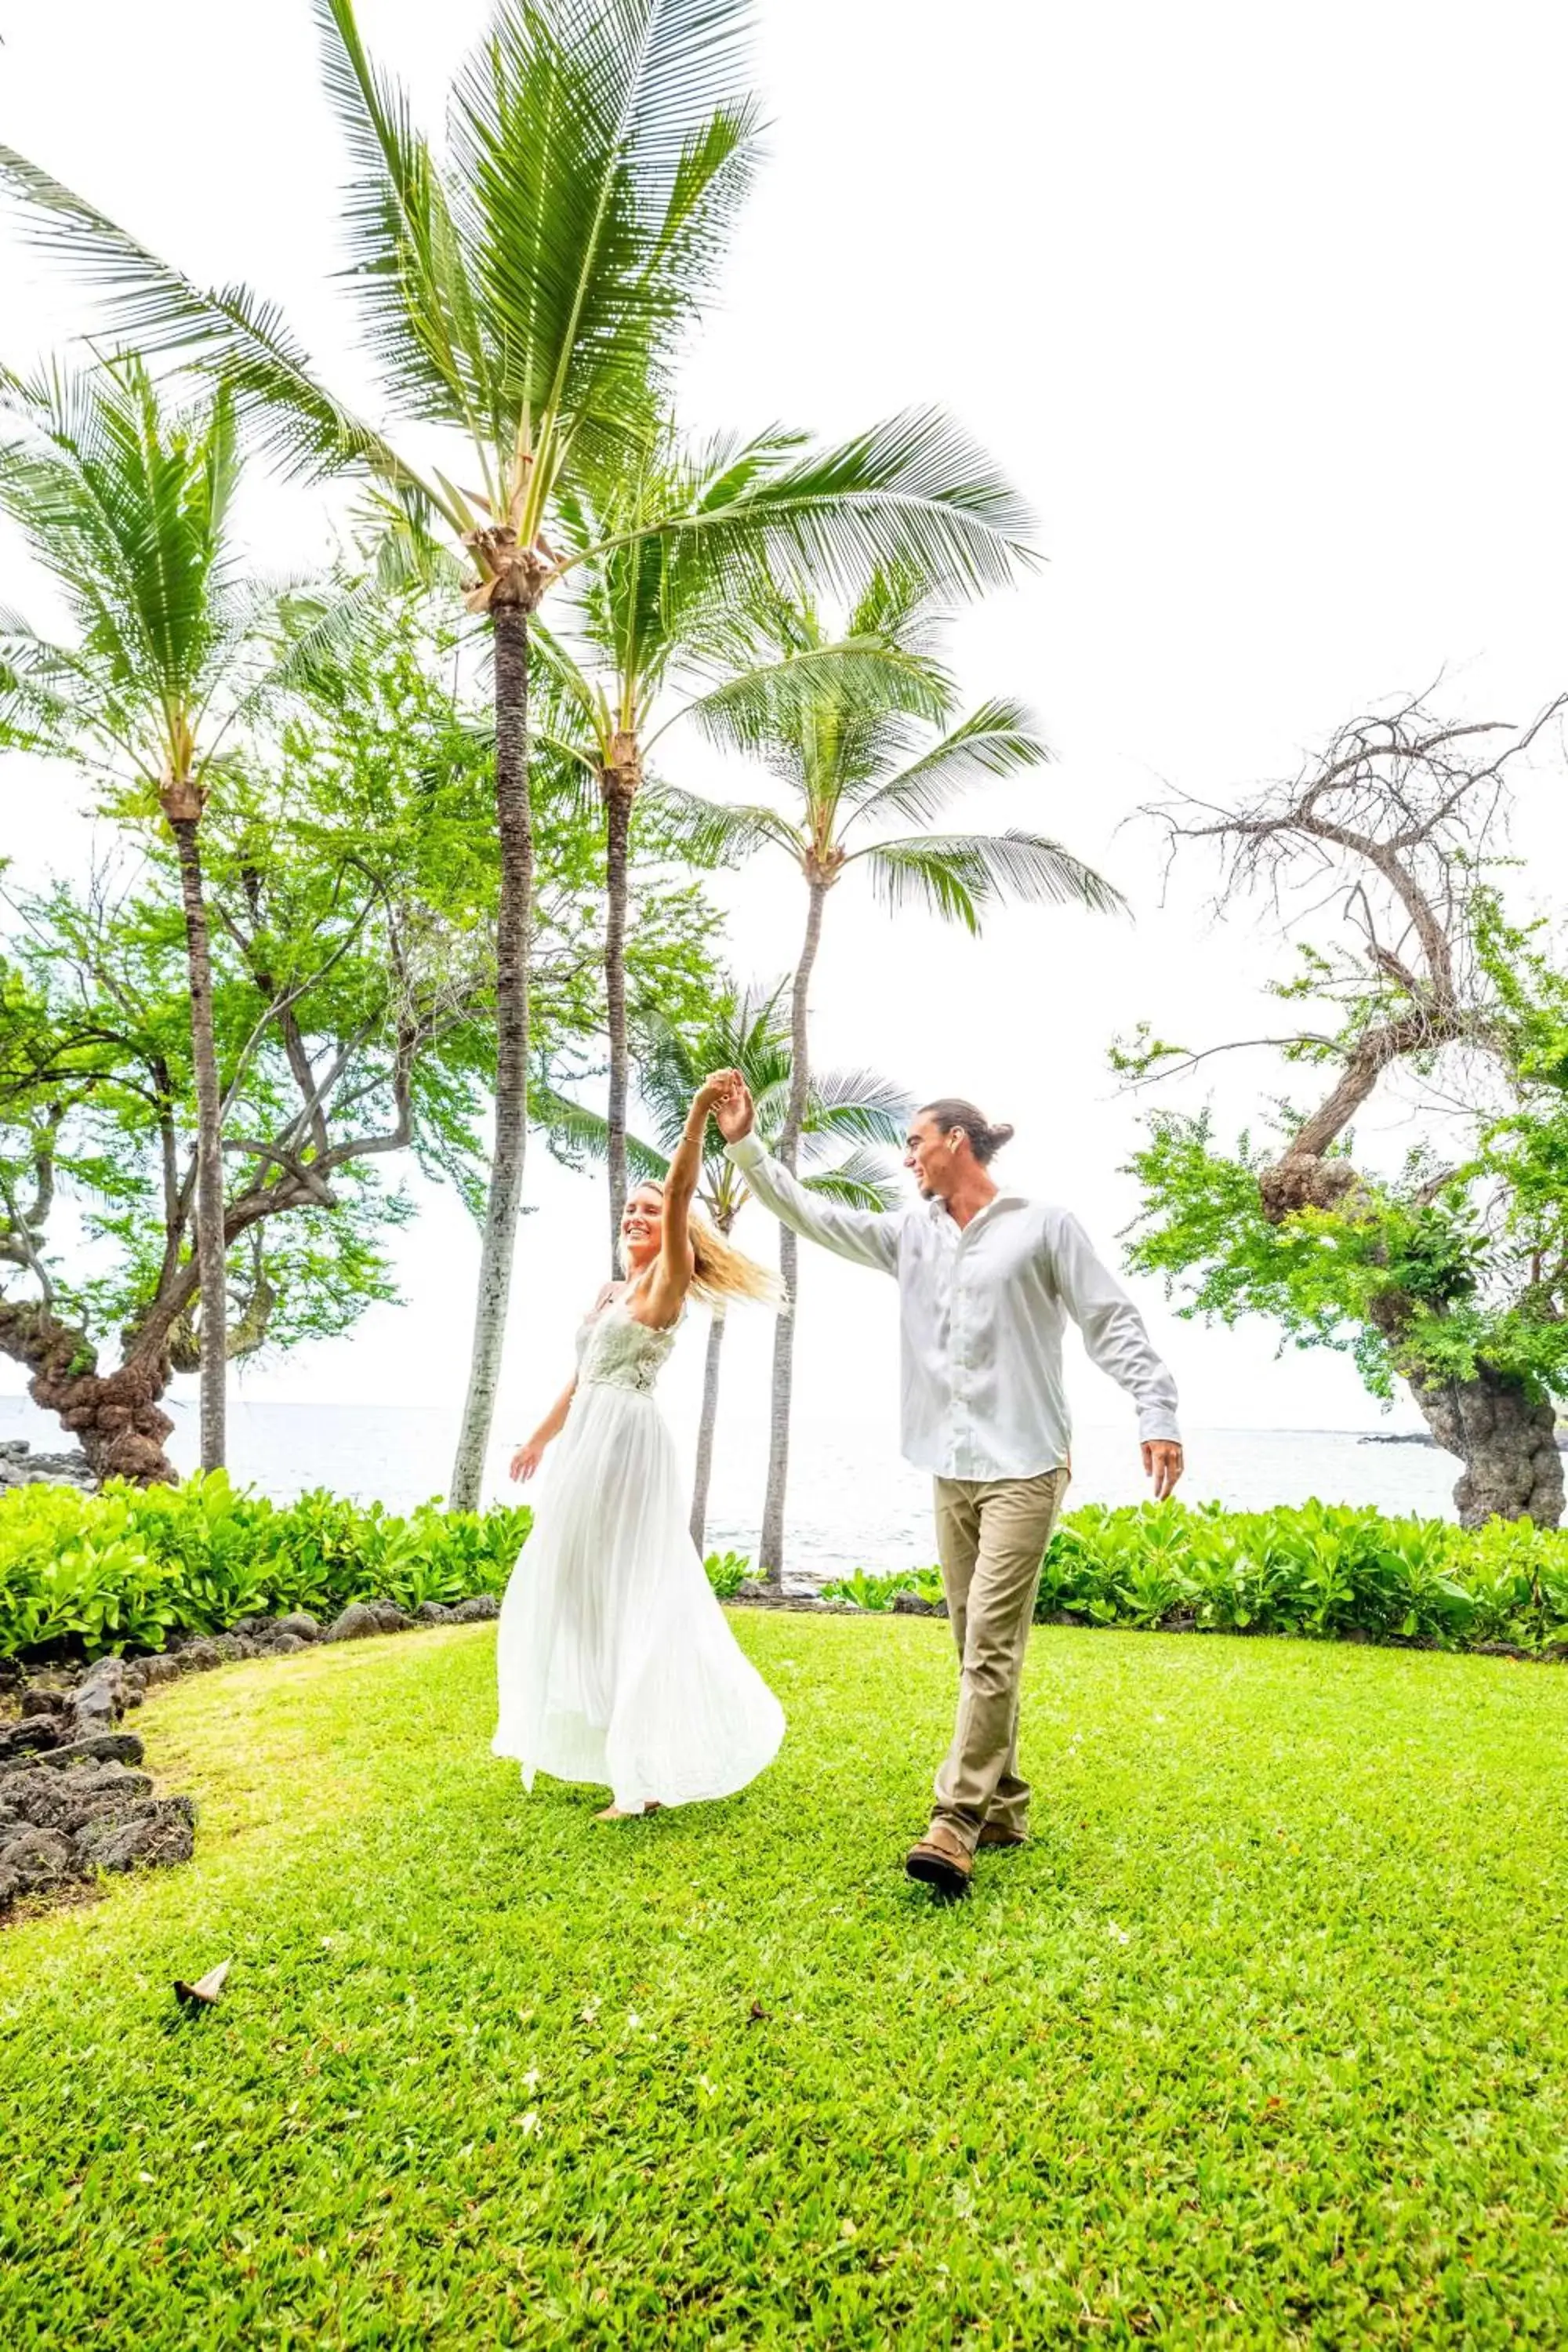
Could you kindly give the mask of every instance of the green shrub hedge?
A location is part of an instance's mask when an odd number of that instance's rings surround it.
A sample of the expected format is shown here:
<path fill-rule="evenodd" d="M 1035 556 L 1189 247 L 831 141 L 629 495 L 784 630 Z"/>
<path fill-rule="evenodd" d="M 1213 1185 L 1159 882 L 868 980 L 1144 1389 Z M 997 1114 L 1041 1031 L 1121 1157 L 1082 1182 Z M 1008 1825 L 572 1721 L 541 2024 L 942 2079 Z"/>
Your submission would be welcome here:
<path fill-rule="evenodd" d="M 1436 1641 L 1448 1647 L 1502 1644 L 1534 1654 L 1568 1643 L 1568 1533 L 1537 1529 L 1531 1523 L 1494 1520 L 1474 1533 L 1437 1520 L 1386 1517 L 1374 1509 L 1321 1505 L 1244 1513 L 1171 1503 L 1128 1507 L 1084 1507 L 1062 1520 L 1044 1559 L 1036 1617 L 1135 1627 Z M 939 1572 L 922 1568 L 882 1578 L 862 1572 L 823 1587 L 825 1593 L 869 1608 L 889 1608 L 900 1591 L 940 1599 Z"/>
<path fill-rule="evenodd" d="M 174 1635 L 219 1633 L 244 1617 L 305 1609 L 325 1620 L 356 1599 L 387 1598 L 406 1610 L 502 1590 L 532 1523 L 527 1506 L 449 1514 L 432 1502 L 402 1517 L 318 1490 L 280 1507 L 209 1475 L 171 1490 L 113 1484 L 96 1496 L 53 1485 L 25 1487 L 0 1496 L 0 1657 L 159 1650 Z M 1065 1517 L 1044 1559 L 1036 1617 L 1138 1627 L 1432 1640 L 1451 1647 L 1503 1644 L 1536 1654 L 1568 1643 L 1568 1535 L 1496 1519 L 1476 1533 L 1436 1520 L 1385 1517 L 1374 1510 L 1316 1505 L 1247 1514 L 1169 1503 L 1115 1509 L 1089 1505 Z M 822 1590 L 868 1610 L 889 1609 L 901 1591 L 940 1600 L 939 1571 L 928 1567 L 880 1576 L 862 1570 Z M 716 1590 L 729 1598 L 750 1564 L 738 1554 L 712 1555 L 706 1565 Z"/>
<path fill-rule="evenodd" d="M 0 1656 L 161 1650 L 172 1635 L 218 1633 L 244 1617 L 303 1609 L 325 1620 L 356 1599 L 384 1598 L 411 1612 L 426 1601 L 448 1602 L 502 1589 L 532 1522 L 528 1507 L 498 1507 L 484 1514 L 449 1513 L 430 1503 L 402 1517 L 317 1490 L 285 1507 L 233 1487 L 220 1474 L 193 1477 L 178 1488 L 142 1488 L 115 1482 L 96 1495 L 51 1485 L 19 1488 L 0 1497 Z"/>

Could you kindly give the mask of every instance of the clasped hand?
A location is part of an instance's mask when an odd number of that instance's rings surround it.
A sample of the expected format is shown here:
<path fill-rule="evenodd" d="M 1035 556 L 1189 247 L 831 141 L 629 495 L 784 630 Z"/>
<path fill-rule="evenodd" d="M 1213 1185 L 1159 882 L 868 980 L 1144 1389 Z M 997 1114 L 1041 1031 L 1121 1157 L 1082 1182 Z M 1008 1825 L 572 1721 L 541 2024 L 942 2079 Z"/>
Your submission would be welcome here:
<path fill-rule="evenodd" d="M 751 1131 L 754 1116 L 754 1103 L 742 1074 L 733 1068 L 711 1073 L 699 1094 L 698 1101 L 711 1111 L 726 1142 L 736 1142 Z"/>

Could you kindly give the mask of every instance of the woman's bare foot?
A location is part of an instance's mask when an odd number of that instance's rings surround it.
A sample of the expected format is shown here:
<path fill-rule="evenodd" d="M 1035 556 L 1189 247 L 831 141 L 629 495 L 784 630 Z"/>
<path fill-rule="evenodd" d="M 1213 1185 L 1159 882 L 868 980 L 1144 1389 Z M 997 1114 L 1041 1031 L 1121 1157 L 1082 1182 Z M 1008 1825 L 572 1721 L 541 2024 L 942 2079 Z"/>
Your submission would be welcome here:
<path fill-rule="evenodd" d="M 596 1813 L 594 1818 L 598 1822 L 609 1822 L 642 1817 L 625 1809 L 621 1809 L 612 1804 Z M 648 1801 L 641 1810 L 641 1816 L 653 1814 L 662 1809 L 658 1801 Z"/>

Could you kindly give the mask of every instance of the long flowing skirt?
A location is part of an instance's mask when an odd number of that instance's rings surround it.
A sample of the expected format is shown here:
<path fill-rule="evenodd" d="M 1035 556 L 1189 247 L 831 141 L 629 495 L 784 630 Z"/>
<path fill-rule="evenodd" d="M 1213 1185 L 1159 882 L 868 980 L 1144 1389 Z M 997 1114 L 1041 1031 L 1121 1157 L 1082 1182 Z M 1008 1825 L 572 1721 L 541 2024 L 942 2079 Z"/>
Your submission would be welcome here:
<path fill-rule="evenodd" d="M 610 1786 L 616 1805 L 634 1812 L 651 1801 L 668 1806 L 732 1794 L 749 1783 L 776 1755 L 785 1727 L 781 1706 L 737 1645 L 689 1536 L 687 1506 L 673 1440 L 651 1395 L 595 1381 L 578 1389 L 531 1536 L 507 1588 L 498 1630 L 499 1720 L 492 1752 L 520 1760 L 529 1790 L 540 1769 L 560 1779 Z"/>

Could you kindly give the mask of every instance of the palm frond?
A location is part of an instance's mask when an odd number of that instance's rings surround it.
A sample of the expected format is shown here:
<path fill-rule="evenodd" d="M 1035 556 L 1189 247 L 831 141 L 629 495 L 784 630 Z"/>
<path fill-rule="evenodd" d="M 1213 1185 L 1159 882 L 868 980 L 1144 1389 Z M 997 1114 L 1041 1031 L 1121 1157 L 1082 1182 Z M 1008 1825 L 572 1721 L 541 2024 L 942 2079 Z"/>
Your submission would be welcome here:
<path fill-rule="evenodd" d="M 1048 763 L 1052 754 L 1034 729 L 1024 705 L 1005 698 L 987 701 L 892 777 L 858 788 L 852 782 L 847 796 L 856 803 L 843 832 L 866 819 L 879 820 L 893 814 L 922 824 L 932 824 L 958 794 L 978 778 L 1001 778 Z"/>
<path fill-rule="evenodd" d="M 981 908 L 1007 896 L 1027 903 L 1078 903 L 1101 914 L 1126 910 L 1126 901 L 1113 886 L 1058 843 L 1037 835 L 1010 830 L 999 835 L 929 836 L 869 845 L 853 853 L 850 862 L 865 862 L 879 896 L 892 912 L 912 903 L 978 932 Z"/>
<path fill-rule="evenodd" d="M 805 1189 L 839 1204 L 883 1213 L 896 1206 L 900 1192 L 895 1171 L 873 1153 L 858 1150 L 836 1166 L 805 1173 L 801 1180 Z"/>
<path fill-rule="evenodd" d="M 351 0 L 314 0 L 327 91 L 342 127 L 358 173 L 348 191 L 343 217 L 353 258 L 351 280 L 360 299 L 370 349 L 377 360 L 391 397 L 404 414 L 466 427 L 480 468 L 488 472 L 490 452 L 503 431 L 478 303 L 459 228 L 427 143 L 415 126 L 406 93 L 365 52 Z"/>
<path fill-rule="evenodd" d="M 745 756 L 763 756 L 783 738 L 799 738 L 823 707 L 830 704 L 845 720 L 876 721 L 889 727 L 900 713 L 935 722 L 944 714 L 949 688 L 945 677 L 903 647 L 873 637 L 858 636 L 786 649 L 771 659 L 759 660 L 691 699 L 679 715 L 692 719 L 709 740 Z"/>
<path fill-rule="evenodd" d="M 798 832 L 778 813 L 761 804 L 716 803 L 660 781 L 645 786 L 643 798 L 647 808 L 666 824 L 672 835 L 699 864 L 717 864 L 751 856 L 766 843 L 782 848 L 798 861 L 805 853 L 805 845 Z"/>
<path fill-rule="evenodd" d="M 562 1152 L 572 1157 L 605 1161 L 608 1156 L 608 1124 L 603 1116 L 551 1088 L 535 1087 L 530 1089 L 531 1117 Z M 638 1181 L 661 1181 L 668 1174 L 668 1157 L 629 1133 L 626 1139 L 628 1168 Z"/>
<path fill-rule="evenodd" d="M 379 433 L 331 395 L 279 311 L 242 285 L 205 291 L 121 229 L 89 202 L 8 147 L 0 146 L 0 184 L 22 206 L 30 239 L 104 297 L 109 337 L 151 358 L 176 354 L 223 377 L 234 389 L 264 445 L 287 471 L 312 479 L 358 466 L 390 482 L 413 482 L 445 514 L 447 508 Z"/>
<path fill-rule="evenodd" d="M 867 1068 L 812 1074 L 803 1131 L 803 1151 L 824 1151 L 832 1140 L 849 1139 L 861 1144 L 901 1145 L 914 1108 L 913 1099 L 901 1088 Z"/>
<path fill-rule="evenodd" d="M 124 358 L 79 374 L 55 368 L 29 385 L 7 376 L 0 394 L 17 428 L 0 452 L 0 505 L 21 527 L 37 560 L 61 588 L 77 625 L 78 646 L 52 656 L 57 677 L 69 666 L 92 683 L 80 712 L 81 729 L 109 720 L 115 732 L 137 711 L 158 731 L 177 709 L 190 716 L 203 705 L 238 647 L 255 635 L 251 593 L 239 580 L 230 517 L 239 460 L 233 396 L 220 386 L 182 409 L 161 401 L 142 362 Z M 37 676 L 39 657 L 36 640 L 27 666 Z"/>
<path fill-rule="evenodd" d="M 735 0 L 501 0 L 489 32 L 458 77 L 449 117 L 449 150 L 468 197 L 476 280 L 504 361 L 506 399 L 534 428 L 538 496 L 562 476 L 569 449 L 578 468 L 618 461 L 647 436 L 674 338 L 700 299 L 742 185 L 752 126 L 739 77 L 741 44 L 751 9 Z"/>
<path fill-rule="evenodd" d="M 1033 562 L 1028 511 L 987 460 L 940 412 L 929 409 L 901 413 L 833 449 L 805 452 L 793 463 L 763 473 L 724 507 L 675 514 L 647 525 L 700 550 L 714 568 L 812 576 L 852 594 L 881 566 L 893 575 L 919 573 L 931 593 L 971 593 L 1005 583 L 1020 564 Z"/>

